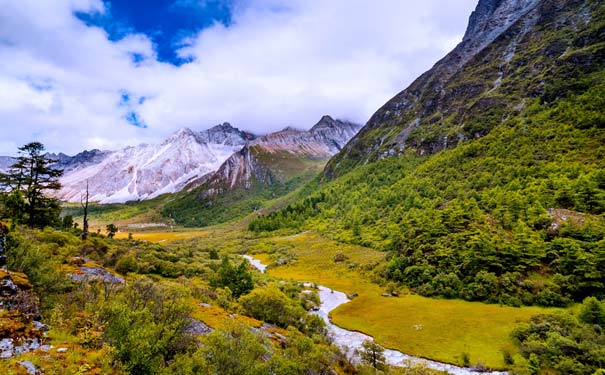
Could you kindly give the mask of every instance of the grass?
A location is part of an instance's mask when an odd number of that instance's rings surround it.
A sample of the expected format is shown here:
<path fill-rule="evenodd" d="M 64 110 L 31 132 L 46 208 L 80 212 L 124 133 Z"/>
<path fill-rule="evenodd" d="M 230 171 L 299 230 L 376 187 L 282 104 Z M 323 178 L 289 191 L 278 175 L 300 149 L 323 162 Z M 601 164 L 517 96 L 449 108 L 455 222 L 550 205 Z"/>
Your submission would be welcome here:
<path fill-rule="evenodd" d="M 555 310 L 536 307 L 526 307 L 518 308 L 455 300 L 434 299 L 403 293 L 399 298 L 382 296 L 386 289 L 371 281 L 371 269 L 384 259 L 384 253 L 360 246 L 340 243 L 326 238 L 314 232 L 306 232 L 293 235 L 263 238 L 253 237 L 235 225 L 224 225 L 187 231 L 133 233 L 134 238 L 161 243 L 179 240 L 203 241 L 210 246 L 231 252 L 247 251 L 266 264 L 273 264 L 268 270 L 271 276 L 284 279 L 314 282 L 347 293 L 358 293 L 357 297 L 332 312 L 333 322 L 344 328 L 363 332 L 372 336 L 383 346 L 401 351 L 407 354 L 459 365 L 462 365 L 461 353 L 469 353 L 471 364 L 481 364 L 496 369 L 504 369 L 503 349 L 514 353 L 515 349 L 508 336 L 516 324 L 538 314 Z M 197 307 L 193 316 L 214 327 L 219 327 L 228 314 L 217 307 L 208 308 Z M 338 263 L 334 262 L 334 257 L 338 252 L 345 254 L 347 259 Z M 288 264 L 279 267 L 274 264 L 279 258 L 288 260 Z M 253 326 L 256 322 L 245 322 Z M 127 236 L 126 232 L 117 236 Z"/>
<path fill-rule="evenodd" d="M 159 243 L 165 243 L 197 237 L 203 237 L 208 235 L 210 233 L 208 231 L 200 230 L 178 230 L 180 231 L 150 232 L 131 232 L 133 239 Z M 115 238 L 120 239 L 125 239 L 129 237 L 129 233 L 123 232 L 119 232 L 115 234 Z"/>
<path fill-rule="evenodd" d="M 516 324 L 538 314 L 555 310 L 536 307 L 515 308 L 456 300 L 433 299 L 404 293 L 400 298 L 380 296 L 385 290 L 362 275 L 360 269 L 381 259 L 385 254 L 370 249 L 352 245 L 345 245 L 324 239 L 314 233 L 307 232 L 299 235 L 265 240 L 275 248 L 288 249 L 297 260 L 283 266 L 274 266 L 267 269 L 270 275 L 280 278 L 313 282 L 348 293 L 358 293 L 358 297 L 334 310 L 331 316 L 334 323 L 346 329 L 361 331 L 374 337 L 381 345 L 416 356 L 462 365 L 461 353 L 469 353 L 471 364 L 480 364 L 496 369 L 504 369 L 503 350 L 514 352 L 514 347 L 508 336 Z M 279 252 L 254 255 L 262 262 L 271 263 L 283 255 Z M 347 261 L 339 263 L 333 261 L 334 256 L 339 250 L 349 257 Z M 352 263 L 358 263 L 357 270 L 351 270 Z"/>

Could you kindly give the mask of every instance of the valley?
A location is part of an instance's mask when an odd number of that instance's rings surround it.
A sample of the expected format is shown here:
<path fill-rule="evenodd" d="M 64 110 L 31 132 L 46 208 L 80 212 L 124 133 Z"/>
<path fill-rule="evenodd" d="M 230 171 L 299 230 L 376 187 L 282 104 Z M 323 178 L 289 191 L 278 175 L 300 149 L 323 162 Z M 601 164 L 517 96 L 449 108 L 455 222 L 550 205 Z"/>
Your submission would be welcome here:
<path fill-rule="evenodd" d="M 504 369 L 503 352 L 516 353 L 515 348 L 508 334 L 521 322 L 527 321 L 533 316 L 558 311 L 554 309 L 534 307 L 510 307 L 472 302 L 433 299 L 415 295 L 407 290 L 397 288 L 399 297 L 383 296 L 390 286 L 373 283 L 371 271 L 384 259 L 384 253 L 354 245 L 339 243 L 312 232 L 286 236 L 251 238 L 236 228 L 228 227 L 206 228 L 206 233 L 200 236 L 195 232 L 154 232 L 135 234 L 133 238 L 161 243 L 191 236 L 186 242 L 204 242 L 237 254 L 245 251 L 268 266 L 266 273 L 279 279 L 315 283 L 356 296 L 330 313 L 331 320 L 340 327 L 372 336 L 384 347 L 398 350 L 406 354 L 461 366 L 463 352 L 470 356 L 470 365 L 495 369 Z M 336 254 L 344 254 L 346 261 L 334 262 Z"/>
<path fill-rule="evenodd" d="M 112 151 L 93 149 L 74 154 L 49 153 L 41 142 L 33 141 L 16 149 L 16 156 L 0 157 L 0 374 L 215 375 L 605 375 L 605 3 L 594 0 L 478 0 L 461 41 L 437 63 L 377 109 L 364 125 L 326 115 L 299 128 L 284 125 L 258 134 L 224 123 L 199 131 L 184 126 L 161 139 Z M 120 90 L 119 109 L 140 135 L 148 130 L 135 111 L 141 109 L 155 98 L 143 96 L 131 102 L 131 95 Z M 180 62 L 185 69 L 204 63 L 193 59 Z M 313 103 L 327 86 L 313 87 Z M 217 25 L 220 34 L 239 24 Z M 148 63 L 133 57 L 136 70 Z M 177 56 L 189 56 L 186 44 Z M 294 94 L 306 91 L 293 83 Z M 249 120 L 259 127 L 256 112 Z M 338 93 L 353 89 L 344 84 Z"/>

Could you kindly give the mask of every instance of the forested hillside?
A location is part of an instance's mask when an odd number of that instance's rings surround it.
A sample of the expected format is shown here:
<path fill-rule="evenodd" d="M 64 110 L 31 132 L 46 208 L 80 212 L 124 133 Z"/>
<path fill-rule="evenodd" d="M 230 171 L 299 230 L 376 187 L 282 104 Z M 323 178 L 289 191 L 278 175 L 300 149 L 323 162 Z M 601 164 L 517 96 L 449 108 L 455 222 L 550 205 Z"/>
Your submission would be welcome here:
<path fill-rule="evenodd" d="M 343 241 L 356 243 L 387 251 L 389 258 L 382 271 L 382 276 L 412 288 L 422 295 L 460 298 L 517 305 L 528 304 L 563 306 L 591 295 L 602 296 L 605 292 L 605 116 L 603 112 L 605 105 L 605 5 L 595 1 L 544 1 L 539 2 L 533 34 L 524 35 L 525 44 L 510 61 L 516 68 L 495 88 L 484 86 L 479 97 L 465 97 L 465 103 L 492 97 L 518 103 L 515 108 L 489 106 L 475 114 L 465 112 L 463 125 L 455 125 L 445 117 L 415 128 L 400 155 L 384 158 L 356 168 L 333 181 L 316 181 L 301 194 L 301 199 L 282 210 L 256 219 L 248 227 L 254 231 L 269 231 L 282 228 L 317 229 Z M 491 82 L 492 73 L 487 62 L 503 40 L 516 35 L 506 32 L 455 74 L 464 76 L 464 82 Z M 483 130 L 461 141 L 457 147 L 429 150 L 411 141 L 431 138 L 428 134 L 435 130 L 441 134 L 459 126 L 468 128 L 472 123 Z M 328 176 L 345 165 L 352 166 L 359 162 L 353 151 L 375 130 L 371 121 L 327 167 Z M 395 129 L 398 125 L 385 121 L 379 129 Z M 480 62 L 484 68 L 478 70 L 474 64 Z"/>

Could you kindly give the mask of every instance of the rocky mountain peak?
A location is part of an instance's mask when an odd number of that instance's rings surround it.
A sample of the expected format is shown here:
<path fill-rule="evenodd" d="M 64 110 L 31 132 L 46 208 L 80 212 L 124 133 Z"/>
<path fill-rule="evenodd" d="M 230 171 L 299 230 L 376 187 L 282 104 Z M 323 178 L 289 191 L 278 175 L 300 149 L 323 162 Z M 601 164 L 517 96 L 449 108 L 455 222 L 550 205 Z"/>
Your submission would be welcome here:
<path fill-rule="evenodd" d="M 166 145 L 165 144 L 177 142 L 177 141 L 189 138 L 195 138 L 197 134 L 190 129 L 186 127 L 183 127 L 175 132 L 166 139 L 162 144 Z"/>
<path fill-rule="evenodd" d="M 472 53 L 477 52 L 490 43 L 498 36 L 521 17 L 538 4 L 538 0 L 480 0 L 475 10 L 470 17 L 468 26 L 465 35 L 463 39 L 462 46 L 467 47 Z"/>
<path fill-rule="evenodd" d="M 295 128 L 292 126 L 287 126 L 280 131 L 278 132 L 301 132 L 300 130 Z"/>
<path fill-rule="evenodd" d="M 314 129 L 325 128 L 329 128 L 337 126 L 337 121 L 332 118 L 332 117 L 328 115 L 324 115 L 319 121 L 319 122 L 314 125 L 311 129 L 312 132 Z"/>
<path fill-rule="evenodd" d="M 250 133 L 245 132 L 233 126 L 228 122 L 224 122 L 223 124 L 219 124 L 200 133 L 202 139 L 208 143 L 221 144 L 232 146 L 244 145 L 248 141 L 256 137 Z"/>

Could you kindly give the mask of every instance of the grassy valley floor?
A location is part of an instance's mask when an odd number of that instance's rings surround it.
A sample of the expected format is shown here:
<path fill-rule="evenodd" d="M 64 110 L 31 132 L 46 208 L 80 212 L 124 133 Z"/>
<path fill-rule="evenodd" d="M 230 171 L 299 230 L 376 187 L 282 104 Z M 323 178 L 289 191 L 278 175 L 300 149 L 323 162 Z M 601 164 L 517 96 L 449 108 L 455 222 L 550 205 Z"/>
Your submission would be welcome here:
<path fill-rule="evenodd" d="M 135 234 L 135 238 L 145 239 L 156 242 L 187 238 L 194 243 L 205 242 L 204 246 L 216 246 L 227 251 L 252 253 L 256 258 L 272 266 L 267 269 L 271 276 L 290 280 L 314 282 L 349 294 L 354 293 L 359 294 L 352 301 L 341 306 L 332 312 L 333 322 L 346 329 L 359 331 L 371 335 L 383 346 L 401 351 L 408 354 L 463 366 L 463 352 L 469 356 L 471 365 L 481 365 L 496 369 L 505 368 L 503 352 L 515 353 L 515 347 L 508 336 L 517 323 L 529 320 L 532 316 L 557 310 L 537 307 L 510 307 L 458 300 L 432 299 L 403 292 L 400 297 L 382 297 L 385 288 L 371 282 L 368 270 L 374 267 L 386 254 L 364 247 L 340 243 L 325 238 L 313 232 L 278 237 L 256 238 L 233 228 L 213 227 L 203 231 Z M 347 259 L 335 263 L 334 257 L 339 253 Z"/>

